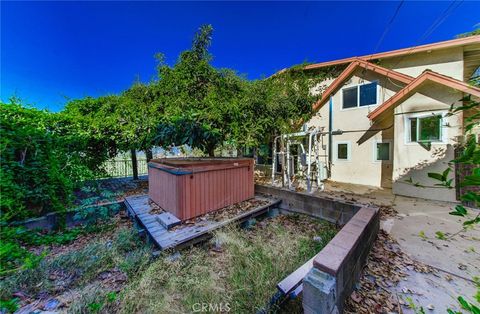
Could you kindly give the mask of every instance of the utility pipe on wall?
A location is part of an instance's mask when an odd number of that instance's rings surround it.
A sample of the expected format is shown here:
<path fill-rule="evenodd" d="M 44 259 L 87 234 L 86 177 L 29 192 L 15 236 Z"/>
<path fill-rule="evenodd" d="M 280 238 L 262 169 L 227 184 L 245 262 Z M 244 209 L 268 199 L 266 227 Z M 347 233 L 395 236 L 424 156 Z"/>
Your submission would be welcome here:
<path fill-rule="evenodd" d="M 333 106 L 333 98 L 334 97 L 330 96 L 329 105 L 329 121 L 328 150 L 328 175 L 329 179 L 331 177 L 332 157 L 332 143 L 333 117 L 333 110 L 332 112 Z"/>

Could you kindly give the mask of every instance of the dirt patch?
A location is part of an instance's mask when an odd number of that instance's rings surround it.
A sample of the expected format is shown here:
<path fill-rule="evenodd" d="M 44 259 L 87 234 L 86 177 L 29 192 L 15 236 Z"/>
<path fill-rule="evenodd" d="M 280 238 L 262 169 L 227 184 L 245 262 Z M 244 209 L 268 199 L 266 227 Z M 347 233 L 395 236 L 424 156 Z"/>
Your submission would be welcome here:
<path fill-rule="evenodd" d="M 380 207 L 379 205 L 380 220 L 385 220 L 391 218 L 397 217 L 398 215 L 398 211 L 391 206 L 387 205 L 381 205 Z"/>

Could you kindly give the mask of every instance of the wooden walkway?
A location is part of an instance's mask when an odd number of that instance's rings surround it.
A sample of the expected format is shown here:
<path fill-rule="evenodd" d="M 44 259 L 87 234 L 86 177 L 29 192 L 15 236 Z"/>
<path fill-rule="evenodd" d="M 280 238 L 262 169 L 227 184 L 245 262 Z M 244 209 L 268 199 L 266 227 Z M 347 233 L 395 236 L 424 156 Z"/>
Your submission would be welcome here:
<path fill-rule="evenodd" d="M 127 210 L 130 216 L 139 223 L 140 226 L 145 229 L 146 233 L 153 242 L 156 245 L 162 250 L 181 247 L 187 245 L 191 245 L 201 241 L 209 237 L 211 232 L 231 223 L 239 223 L 267 212 L 271 209 L 277 207 L 281 200 L 257 195 L 255 199 L 267 201 L 267 204 L 254 208 L 232 218 L 226 219 L 221 221 L 207 220 L 171 230 L 167 230 L 159 221 L 156 214 L 150 214 L 151 207 L 149 203 L 148 195 L 142 195 L 138 196 L 132 196 L 124 198 Z"/>

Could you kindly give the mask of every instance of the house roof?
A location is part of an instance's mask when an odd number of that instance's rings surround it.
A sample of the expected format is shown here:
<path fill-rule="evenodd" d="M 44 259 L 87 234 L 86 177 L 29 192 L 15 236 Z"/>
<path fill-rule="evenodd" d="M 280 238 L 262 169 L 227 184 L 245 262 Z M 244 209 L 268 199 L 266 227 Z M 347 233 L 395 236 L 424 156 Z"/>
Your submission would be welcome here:
<path fill-rule="evenodd" d="M 412 82 L 414 78 L 408 75 L 389 69 L 385 68 L 363 60 L 358 58 L 353 58 L 350 64 L 334 81 L 325 91 L 322 95 L 322 98 L 316 102 L 313 106 L 313 111 L 316 111 L 326 103 L 331 95 L 337 91 L 338 89 L 342 87 L 343 82 L 349 78 L 353 74 L 356 69 L 361 68 L 368 70 L 393 79 L 404 84 L 408 84 Z"/>
<path fill-rule="evenodd" d="M 426 70 L 419 76 L 412 81 L 388 100 L 367 115 L 370 120 L 375 120 L 384 113 L 392 109 L 401 102 L 409 97 L 423 84 L 428 81 L 443 85 L 473 96 L 480 98 L 480 88 L 472 86 L 462 81 L 428 70 Z"/>
<path fill-rule="evenodd" d="M 378 53 L 371 54 L 358 57 L 353 57 L 318 63 L 313 64 L 305 66 L 305 70 L 315 69 L 324 67 L 329 66 L 340 65 L 349 63 L 358 59 L 367 60 L 365 61 L 371 60 L 387 58 L 394 57 L 416 53 L 434 50 L 457 47 L 472 44 L 480 44 L 480 35 L 467 37 L 434 43 L 423 45 L 410 47 L 401 49 Z"/>

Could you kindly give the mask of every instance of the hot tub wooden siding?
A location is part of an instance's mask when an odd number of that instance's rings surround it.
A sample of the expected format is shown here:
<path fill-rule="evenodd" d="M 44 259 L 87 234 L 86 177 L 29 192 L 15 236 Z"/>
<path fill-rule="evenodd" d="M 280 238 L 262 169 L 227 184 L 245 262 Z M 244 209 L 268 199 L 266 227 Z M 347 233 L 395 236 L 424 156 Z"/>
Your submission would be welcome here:
<path fill-rule="evenodd" d="M 245 159 L 229 158 L 227 159 L 168 159 L 152 160 L 148 165 L 149 191 L 149 197 L 162 208 L 170 212 L 181 220 L 187 220 L 254 197 L 253 159 Z"/>

